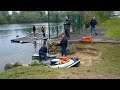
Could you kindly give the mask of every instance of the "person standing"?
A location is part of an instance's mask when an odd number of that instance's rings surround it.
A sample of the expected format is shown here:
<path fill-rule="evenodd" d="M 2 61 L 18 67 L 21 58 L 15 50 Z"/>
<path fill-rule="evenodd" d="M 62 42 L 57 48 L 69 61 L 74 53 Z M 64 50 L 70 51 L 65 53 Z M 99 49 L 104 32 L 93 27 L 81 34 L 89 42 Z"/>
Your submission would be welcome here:
<path fill-rule="evenodd" d="M 35 37 L 36 28 L 34 24 L 33 26 L 33 31 Z"/>
<path fill-rule="evenodd" d="M 43 25 L 41 28 L 43 35 L 43 37 L 47 36 L 45 35 L 46 29 Z"/>
<path fill-rule="evenodd" d="M 67 37 L 68 41 L 70 38 L 70 27 L 71 23 L 68 17 L 66 15 L 65 19 L 64 26 L 65 33 Z"/>
<path fill-rule="evenodd" d="M 96 27 L 97 21 L 95 18 L 94 16 L 90 22 L 91 28 L 91 36 L 93 33 L 93 31 L 95 35 L 97 35 L 96 31 Z"/>
<path fill-rule="evenodd" d="M 62 39 L 59 44 L 61 47 L 61 56 L 67 56 L 67 51 L 66 50 L 68 42 L 68 40 L 65 34 L 66 33 L 62 33 Z"/>

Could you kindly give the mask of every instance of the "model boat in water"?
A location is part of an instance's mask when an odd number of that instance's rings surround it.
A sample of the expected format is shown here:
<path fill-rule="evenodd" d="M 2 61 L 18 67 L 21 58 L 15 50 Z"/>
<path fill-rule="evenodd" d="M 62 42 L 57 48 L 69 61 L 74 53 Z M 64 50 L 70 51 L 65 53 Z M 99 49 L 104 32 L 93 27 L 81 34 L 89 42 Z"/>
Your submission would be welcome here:
<path fill-rule="evenodd" d="M 39 59 L 39 54 L 34 54 L 32 57 L 33 61 L 35 59 Z M 56 58 L 58 56 L 54 55 L 47 54 L 47 58 Z M 43 55 L 42 57 L 44 57 Z"/>

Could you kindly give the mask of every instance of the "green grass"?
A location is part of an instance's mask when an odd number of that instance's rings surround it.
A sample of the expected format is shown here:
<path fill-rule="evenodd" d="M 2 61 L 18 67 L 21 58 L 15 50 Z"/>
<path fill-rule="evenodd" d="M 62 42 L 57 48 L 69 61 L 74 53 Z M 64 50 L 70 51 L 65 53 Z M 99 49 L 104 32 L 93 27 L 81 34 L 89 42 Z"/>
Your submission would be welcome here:
<path fill-rule="evenodd" d="M 54 72 L 55 73 L 54 69 L 50 69 L 45 67 L 39 66 L 31 66 L 29 67 L 17 67 L 6 71 L 1 74 L 0 76 L 1 80 L 2 78 L 7 79 L 28 79 L 30 78 L 35 79 L 39 79 L 37 78 L 41 79 L 46 78 L 46 79 L 50 79 L 55 77 L 55 76 Z"/>
<path fill-rule="evenodd" d="M 101 59 L 100 57 L 99 63 L 94 63 L 93 65 L 89 66 L 83 66 L 72 68 L 67 68 L 55 69 L 42 66 L 38 66 L 22 67 L 18 67 L 11 69 L 8 70 L 4 72 L 0 73 L 0 79 L 52 79 L 63 78 L 67 79 L 72 78 L 85 79 L 90 78 L 120 78 L 120 53 L 119 55 L 120 48 L 120 44 L 104 43 L 94 43 L 89 45 L 96 48 L 101 52 L 102 52 Z M 86 44 L 82 45 L 80 43 L 80 48 L 84 48 L 84 45 Z M 79 47 L 79 45 L 76 46 Z M 100 76 L 101 74 L 101 77 Z"/>
<path fill-rule="evenodd" d="M 95 46 L 101 50 L 103 51 L 101 58 L 101 63 L 96 64 L 92 66 L 91 67 L 92 70 L 94 68 L 95 71 L 99 73 L 105 73 L 103 74 L 113 75 L 120 76 L 120 70 L 119 72 L 120 68 L 120 53 L 119 55 L 120 48 L 120 44 L 109 44 L 103 43 L 105 44 L 96 44 Z"/>
<path fill-rule="evenodd" d="M 107 30 L 106 36 L 108 37 L 115 38 L 120 38 L 120 18 L 110 18 L 110 19 L 104 22 L 99 24 L 98 26 L 97 24 L 97 28 L 99 28 L 100 30 L 100 28 L 104 29 L 108 29 Z"/>

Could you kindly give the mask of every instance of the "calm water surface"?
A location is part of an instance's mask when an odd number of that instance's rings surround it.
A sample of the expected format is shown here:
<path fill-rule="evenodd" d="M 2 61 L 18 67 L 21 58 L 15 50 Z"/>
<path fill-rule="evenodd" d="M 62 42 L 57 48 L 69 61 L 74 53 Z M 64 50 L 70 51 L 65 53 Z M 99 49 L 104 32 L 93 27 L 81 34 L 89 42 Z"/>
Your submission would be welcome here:
<path fill-rule="evenodd" d="M 38 53 L 38 51 L 41 46 L 40 44 L 27 43 L 23 44 L 17 43 L 11 43 L 11 39 L 15 39 L 17 34 L 18 35 L 20 36 L 18 37 L 22 37 L 27 35 L 27 32 L 31 32 L 32 31 L 32 27 L 33 23 L 31 24 L 6 24 L 0 25 L 0 72 L 4 71 L 4 67 L 6 63 L 11 62 L 18 62 L 26 64 L 33 62 L 31 57 L 34 53 Z M 46 23 L 36 23 L 33 25 L 36 25 L 37 31 L 37 32 L 41 32 L 40 29 L 41 25 L 46 25 L 47 28 L 48 24 Z M 48 34 L 48 29 L 47 32 Z"/>

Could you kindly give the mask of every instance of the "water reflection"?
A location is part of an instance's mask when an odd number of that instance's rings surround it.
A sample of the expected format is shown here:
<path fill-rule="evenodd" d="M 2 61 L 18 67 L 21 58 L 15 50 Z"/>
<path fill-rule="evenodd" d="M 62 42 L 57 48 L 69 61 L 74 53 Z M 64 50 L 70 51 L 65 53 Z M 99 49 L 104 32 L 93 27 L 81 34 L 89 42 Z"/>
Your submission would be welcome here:
<path fill-rule="evenodd" d="M 41 45 L 41 41 L 37 41 L 33 43 L 27 43 L 23 44 L 17 43 L 11 43 L 11 39 L 16 39 L 17 37 L 15 36 L 19 35 L 18 39 L 19 38 L 29 35 L 28 34 L 27 32 L 30 32 L 28 33 L 32 32 L 32 26 L 33 24 L 3 24 L 5 25 L 0 25 L 0 72 L 4 70 L 4 65 L 9 62 L 13 61 L 14 62 L 26 63 L 30 63 L 32 62 L 32 58 L 31 58 L 33 54 L 38 53 L 38 51 L 40 48 L 42 44 Z M 48 23 L 36 23 L 38 24 L 34 24 L 35 25 L 37 29 L 36 31 L 40 33 L 41 31 L 40 29 L 41 25 L 47 26 L 46 27 L 47 29 L 46 30 L 48 34 Z"/>
<path fill-rule="evenodd" d="M 41 47 L 41 45 L 42 47 L 44 43 L 43 40 L 37 40 L 39 41 L 34 41 L 33 44 L 34 54 L 38 54 L 38 52 Z"/>
<path fill-rule="evenodd" d="M 3 31 L 5 30 L 0 30 L 0 38 L 9 37 L 11 35 L 11 31 L 7 30 Z"/>
<path fill-rule="evenodd" d="M 35 41 L 33 42 L 34 46 L 34 52 L 36 55 L 37 51 L 37 42 Z"/>

